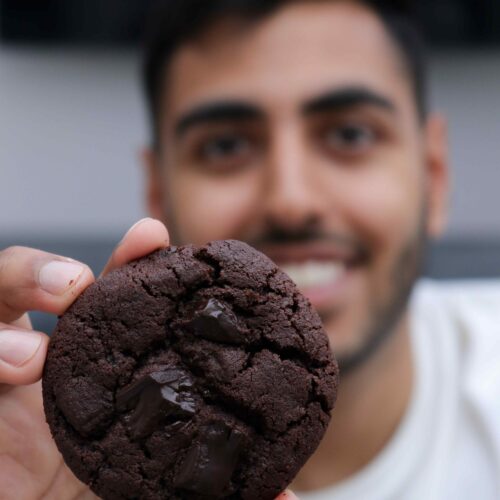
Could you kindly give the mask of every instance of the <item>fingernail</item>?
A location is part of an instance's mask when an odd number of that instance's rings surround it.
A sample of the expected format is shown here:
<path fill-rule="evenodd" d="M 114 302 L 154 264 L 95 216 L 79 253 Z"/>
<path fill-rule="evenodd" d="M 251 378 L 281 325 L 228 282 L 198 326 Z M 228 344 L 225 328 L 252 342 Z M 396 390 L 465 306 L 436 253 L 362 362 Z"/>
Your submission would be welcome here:
<path fill-rule="evenodd" d="M 147 218 L 144 218 L 135 223 L 126 233 L 123 237 L 118 244 L 118 246 L 121 245 L 126 238 L 133 230 L 146 221 L 152 220 L 154 220 L 149 217 L 145 217 Z"/>
<path fill-rule="evenodd" d="M 39 334 L 24 332 L 13 330 L 4 330 L 0 332 L 0 360 L 14 367 L 20 367 L 34 357 L 42 341 L 42 336 Z"/>
<path fill-rule="evenodd" d="M 62 295 L 72 287 L 74 286 L 84 271 L 84 267 L 80 264 L 75 262 L 59 261 L 51 261 L 43 266 L 40 270 L 38 278 L 40 287 L 49 293 L 57 296 Z"/>

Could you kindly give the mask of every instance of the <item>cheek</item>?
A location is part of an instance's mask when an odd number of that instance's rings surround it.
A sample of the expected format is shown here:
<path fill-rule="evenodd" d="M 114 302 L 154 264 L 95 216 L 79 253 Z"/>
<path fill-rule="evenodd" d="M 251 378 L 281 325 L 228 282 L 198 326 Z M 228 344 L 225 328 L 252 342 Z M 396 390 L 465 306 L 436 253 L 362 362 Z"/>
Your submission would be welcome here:
<path fill-rule="evenodd" d="M 342 210 L 343 218 L 352 235 L 365 245 L 370 253 L 371 258 L 367 266 L 363 266 L 355 276 L 357 281 L 356 292 L 352 299 L 348 322 L 368 324 L 371 320 L 370 316 L 377 303 L 385 303 L 392 292 L 394 268 L 400 257 L 401 253 L 413 239 L 419 225 L 421 212 L 422 181 L 418 162 L 412 164 L 400 158 L 398 162 L 370 166 L 362 170 L 346 172 L 336 192 L 341 205 L 337 205 L 337 210 Z"/>
<path fill-rule="evenodd" d="M 417 225 L 420 214 L 421 194 L 421 180 L 417 173 L 419 169 L 401 168 L 395 168 L 391 170 L 387 169 L 374 170 L 366 173 L 363 179 L 352 179 L 352 185 L 344 189 L 349 196 L 345 203 L 350 205 L 347 211 L 351 219 L 352 225 L 358 229 L 359 234 L 373 251 L 392 253 L 391 249 L 395 251 L 407 240 Z"/>
<path fill-rule="evenodd" d="M 337 346 L 340 357 L 355 352 L 366 340 L 365 335 L 371 330 L 375 312 L 392 296 L 394 282 L 392 278 L 394 266 L 418 224 L 421 190 L 421 181 L 418 176 L 418 169 L 413 170 L 400 168 L 375 168 L 365 171 L 351 172 L 344 174 L 344 179 L 338 181 L 335 195 L 340 204 L 335 204 L 334 209 L 343 211 L 343 218 L 352 235 L 365 244 L 371 252 L 372 258 L 369 265 L 360 269 L 352 278 L 356 281 L 342 314 L 326 325 L 333 344 Z"/>
<path fill-rule="evenodd" d="M 182 243 L 203 244 L 211 240 L 234 238 L 241 233 L 241 227 L 247 224 L 258 200 L 258 180 L 251 172 L 234 177 L 214 176 L 208 176 L 193 172 L 173 173 L 168 184 L 175 187 L 175 191 L 170 190 L 169 198 L 170 202 L 169 213 L 173 214 L 178 235 Z"/>

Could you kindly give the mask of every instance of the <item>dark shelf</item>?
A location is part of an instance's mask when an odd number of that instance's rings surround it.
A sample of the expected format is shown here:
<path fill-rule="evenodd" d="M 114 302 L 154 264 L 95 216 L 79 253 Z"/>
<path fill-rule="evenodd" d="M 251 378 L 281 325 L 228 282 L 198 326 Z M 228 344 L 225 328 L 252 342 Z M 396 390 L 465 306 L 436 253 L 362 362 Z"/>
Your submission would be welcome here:
<path fill-rule="evenodd" d="M 123 45 L 137 44 L 141 37 L 148 11 L 156 0 L 59 0 L 0 0 L 0 38 L 4 43 L 15 44 L 60 44 Z M 500 44 L 500 1 L 493 0 L 393 0 L 393 5 L 404 5 L 412 11 L 433 46 L 480 46 Z"/>

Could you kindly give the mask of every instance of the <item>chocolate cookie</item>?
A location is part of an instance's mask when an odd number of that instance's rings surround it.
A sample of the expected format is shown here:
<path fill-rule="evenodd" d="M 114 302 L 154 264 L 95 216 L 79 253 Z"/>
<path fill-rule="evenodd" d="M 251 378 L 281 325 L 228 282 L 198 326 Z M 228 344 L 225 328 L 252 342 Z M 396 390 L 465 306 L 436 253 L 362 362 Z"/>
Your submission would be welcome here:
<path fill-rule="evenodd" d="M 338 371 L 319 318 L 291 281 L 272 261 L 246 244 L 236 241 L 217 241 L 200 248 L 189 246 L 162 250 L 110 273 L 89 287 L 61 318 L 50 343 L 43 381 L 45 414 L 54 438 L 64 458 L 77 477 L 104 499 L 274 499 L 291 481 L 317 446 L 327 427 L 336 395 Z"/>

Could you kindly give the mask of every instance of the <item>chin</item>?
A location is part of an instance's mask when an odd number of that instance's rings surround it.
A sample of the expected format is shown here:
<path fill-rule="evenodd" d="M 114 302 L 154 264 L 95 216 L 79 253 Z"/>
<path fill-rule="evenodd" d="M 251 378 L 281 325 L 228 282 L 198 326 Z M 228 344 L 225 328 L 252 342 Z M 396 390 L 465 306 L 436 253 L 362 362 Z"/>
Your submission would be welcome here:
<path fill-rule="evenodd" d="M 319 310 L 317 311 L 320 316 L 334 354 L 337 359 L 348 359 L 362 347 L 363 343 L 361 331 L 363 331 L 360 325 L 354 325 L 352 321 L 349 321 L 349 318 L 342 314 L 337 310 L 330 308 L 331 309 Z"/>

